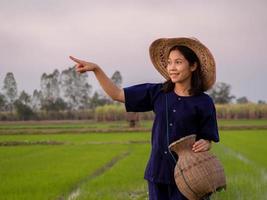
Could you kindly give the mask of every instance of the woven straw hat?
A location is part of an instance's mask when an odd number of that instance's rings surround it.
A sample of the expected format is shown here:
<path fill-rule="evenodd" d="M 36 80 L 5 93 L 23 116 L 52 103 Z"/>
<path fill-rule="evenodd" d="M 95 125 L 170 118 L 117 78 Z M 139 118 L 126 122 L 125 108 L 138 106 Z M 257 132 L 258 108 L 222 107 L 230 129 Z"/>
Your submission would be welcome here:
<path fill-rule="evenodd" d="M 168 54 L 171 48 L 177 45 L 182 45 L 187 47 L 194 51 L 198 58 L 199 58 L 201 66 L 201 72 L 203 80 L 204 88 L 205 91 L 211 88 L 215 82 L 216 78 L 216 67 L 214 58 L 208 48 L 195 38 L 188 38 L 183 37 L 179 38 L 161 38 L 156 40 L 151 44 L 149 49 L 150 55 L 151 60 L 154 66 L 160 73 L 165 79 L 169 80 L 170 78 L 167 72 L 166 68 L 167 64 Z"/>

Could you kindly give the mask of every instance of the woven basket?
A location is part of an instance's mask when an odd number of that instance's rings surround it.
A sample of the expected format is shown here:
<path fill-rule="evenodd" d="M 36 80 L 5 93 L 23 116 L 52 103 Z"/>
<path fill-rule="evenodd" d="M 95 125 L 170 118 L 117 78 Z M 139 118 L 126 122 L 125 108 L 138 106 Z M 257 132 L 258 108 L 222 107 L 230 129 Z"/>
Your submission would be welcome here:
<path fill-rule="evenodd" d="M 175 152 L 179 158 L 177 163 L 175 167 L 174 176 L 177 186 L 181 193 L 190 200 L 199 200 L 204 198 L 210 195 L 214 192 L 219 191 L 222 189 L 226 189 L 226 181 L 225 177 L 224 170 L 218 159 L 212 154 L 208 151 L 195 153 L 191 150 L 196 138 L 196 135 L 190 135 L 180 139 L 169 145 L 170 150 Z"/>

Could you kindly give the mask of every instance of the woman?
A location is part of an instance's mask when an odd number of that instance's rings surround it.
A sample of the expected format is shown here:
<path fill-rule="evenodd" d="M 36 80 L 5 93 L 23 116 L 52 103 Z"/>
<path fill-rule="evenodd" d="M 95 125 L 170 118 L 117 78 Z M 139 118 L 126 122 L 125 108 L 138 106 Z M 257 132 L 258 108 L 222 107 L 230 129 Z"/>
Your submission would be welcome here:
<path fill-rule="evenodd" d="M 147 165 L 144 178 L 148 181 L 149 197 L 150 200 L 186 200 L 176 186 L 174 178 L 174 169 L 177 158 L 168 148 L 169 144 L 183 137 L 193 133 L 197 135 L 197 139 L 191 149 L 196 152 L 208 151 L 211 147 L 211 141 L 218 142 L 219 138 L 216 116 L 216 112 L 214 104 L 211 98 L 204 92 L 212 87 L 215 81 L 215 62 L 213 57 L 209 50 L 202 43 L 195 39 L 189 38 L 172 38 L 166 39 L 162 38 L 154 41 L 150 47 L 150 57 L 155 68 L 168 80 L 163 83 L 144 83 L 121 89 L 116 86 L 105 74 L 97 64 L 80 60 L 73 57 L 69 57 L 76 63 L 76 68 L 77 72 L 83 73 L 87 71 L 93 71 L 95 75 L 105 92 L 114 100 L 125 103 L 126 110 L 129 112 L 142 112 L 154 110 L 155 116 L 152 131 L 151 143 L 152 147 L 150 158 Z"/>

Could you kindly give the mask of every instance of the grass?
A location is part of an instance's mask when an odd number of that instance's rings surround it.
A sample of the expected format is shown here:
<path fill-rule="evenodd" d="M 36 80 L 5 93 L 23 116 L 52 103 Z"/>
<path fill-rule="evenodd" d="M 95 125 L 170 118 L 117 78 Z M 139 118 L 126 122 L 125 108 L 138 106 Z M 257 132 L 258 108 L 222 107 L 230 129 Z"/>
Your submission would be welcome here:
<path fill-rule="evenodd" d="M 10 146 L 0 146 L 0 199 L 16 200 L 27 199 L 54 199 L 67 199 L 72 195 L 77 197 L 72 199 L 86 200 L 133 199 L 142 200 L 147 198 L 147 187 L 146 182 L 143 178 L 145 168 L 150 152 L 150 136 L 149 132 L 141 132 L 121 133 L 112 132 L 108 133 L 72 134 L 48 134 L 32 135 L 25 134 L 19 135 L 0 135 L 0 142 L 11 141 L 59 141 L 65 143 L 61 145 L 32 145 Z M 220 143 L 214 144 L 212 150 L 218 157 L 224 166 L 227 179 L 227 190 L 214 194 L 211 200 L 245 200 L 258 199 L 263 200 L 267 199 L 267 130 L 237 130 L 233 131 L 220 131 Z M 255 122 L 251 124 L 260 124 L 264 122 Z"/>
<path fill-rule="evenodd" d="M 227 191 L 222 194 L 223 195 L 218 194 L 214 195 L 214 200 L 221 199 L 238 199 L 243 200 L 258 199 L 267 200 L 267 161 L 266 157 L 267 149 L 267 130 L 260 130 L 258 131 L 226 131 L 221 134 L 221 143 L 214 148 L 213 150 L 219 158 L 225 167 L 225 171 L 227 176 L 227 185 L 228 183 Z"/>
<path fill-rule="evenodd" d="M 0 136 L 0 142 L 9 141 L 56 141 L 69 143 L 74 144 L 86 144 L 96 142 L 113 142 L 144 141 L 149 141 L 150 137 L 150 133 L 146 132 L 124 133 L 119 133 L 111 132 L 109 133 L 101 133 L 79 134 L 64 134 L 32 135 L 26 135 L 28 134 L 22 135 L 6 135 Z"/>
<path fill-rule="evenodd" d="M 147 192 L 146 183 L 143 179 L 143 175 L 145 167 L 149 152 L 148 146 L 143 144 L 141 145 L 132 145 L 130 148 L 130 155 L 126 158 L 122 160 L 116 165 L 108 171 L 95 179 L 83 185 L 80 190 L 81 194 L 78 199 L 82 200 L 93 199 L 105 200 L 112 199 L 122 200 L 129 199 L 143 199 L 147 196 Z"/>
<path fill-rule="evenodd" d="M 0 148 L 0 175 L 1 179 L 0 186 L 1 198 L 8 199 L 41 199 L 55 199 L 62 194 L 67 192 L 72 188 L 75 183 L 84 177 L 89 175 L 102 166 L 113 157 L 125 151 L 124 145 L 110 145 L 110 148 L 104 148 L 99 145 L 66 145 L 62 146 L 36 146 Z"/>

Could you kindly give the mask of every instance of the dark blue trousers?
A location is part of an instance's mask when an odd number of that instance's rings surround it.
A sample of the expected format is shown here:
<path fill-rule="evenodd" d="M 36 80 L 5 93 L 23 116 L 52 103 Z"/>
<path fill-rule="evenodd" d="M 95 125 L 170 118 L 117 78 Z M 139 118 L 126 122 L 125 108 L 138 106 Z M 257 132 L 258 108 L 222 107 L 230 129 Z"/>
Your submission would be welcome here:
<path fill-rule="evenodd" d="M 149 199 L 150 200 L 189 200 L 184 196 L 183 196 L 181 192 L 180 192 L 175 184 L 169 184 L 155 183 L 148 181 Z M 202 199 L 203 200 L 210 200 L 210 196 L 208 196 Z"/>
<path fill-rule="evenodd" d="M 149 199 L 150 200 L 188 200 L 187 198 L 182 195 L 175 184 L 169 184 L 155 183 L 148 181 Z"/>

